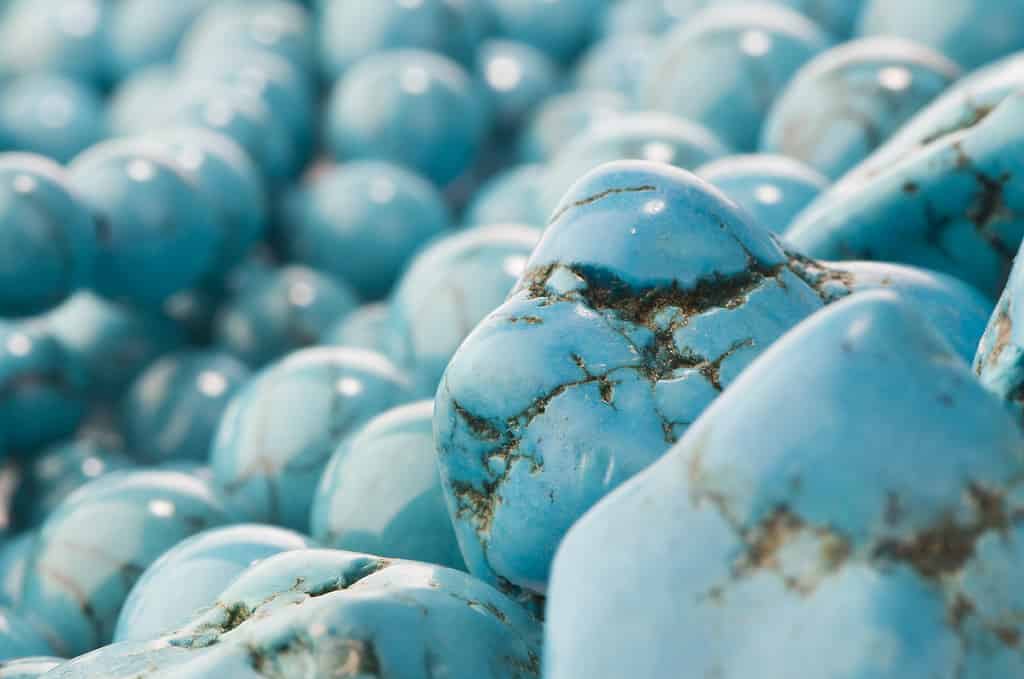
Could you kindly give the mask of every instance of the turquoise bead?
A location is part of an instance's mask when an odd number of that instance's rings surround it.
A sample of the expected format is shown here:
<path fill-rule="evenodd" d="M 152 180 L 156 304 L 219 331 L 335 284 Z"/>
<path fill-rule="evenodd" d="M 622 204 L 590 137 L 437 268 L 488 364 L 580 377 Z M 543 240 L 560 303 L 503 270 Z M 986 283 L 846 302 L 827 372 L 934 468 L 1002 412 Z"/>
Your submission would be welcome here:
<path fill-rule="evenodd" d="M 26 620 L 6 609 L 0 608 L 0 677 L 4 677 L 3 672 L 4 663 L 21 658 L 36 656 L 52 656 L 53 650 L 44 638 L 39 635 Z"/>
<path fill-rule="evenodd" d="M 539 229 L 512 223 L 471 228 L 438 241 L 417 256 L 400 281 L 391 302 L 395 344 L 391 352 L 397 363 L 414 376 L 417 393 L 424 397 L 433 394 L 448 362 L 464 339 L 483 318 L 502 302 L 525 269 L 526 261 L 540 236 Z"/>
<path fill-rule="evenodd" d="M 661 456 L 761 351 L 824 304 L 818 293 L 789 268 L 790 261 L 767 230 L 754 224 L 717 190 L 685 171 L 660 163 L 622 161 L 607 164 L 586 175 L 566 194 L 510 298 L 476 327 L 449 362 L 435 400 L 435 434 L 443 481 L 463 554 L 471 573 L 512 591 L 517 587 L 543 594 L 554 549 L 571 525 L 603 496 Z"/>
<path fill-rule="evenodd" d="M 189 351 L 164 356 L 144 371 L 130 388 L 121 407 L 121 420 L 129 448 L 137 459 L 153 464 L 174 460 L 206 460 L 209 456 L 210 445 L 222 414 L 232 397 L 249 379 L 250 371 L 243 363 L 226 352 L 206 351 Z"/>
<path fill-rule="evenodd" d="M 979 677 L 1014 676 L 1023 665 L 1014 641 L 1020 632 L 1018 588 L 1020 479 L 1023 445 L 1016 422 L 976 380 L 939 334 L 908 305 L 886 292 L 854 296 L 806 320 L 755 361 L 667 455 L 599 504 L 569 532 L 556 557 L 549 589 L 544 667 L 548 679 L 674 676 L 683 665 L 696 676 L 743 677 Z M 615 649 L 632 648 L 628 658 Z"/>
<path fill-rule="evenodd" d="M 43 155 L 62 163 L 68 162 L 79 153 L 107 136 L 107 125 L 104 106 L 99 94 L 88 85 L 66 77 L 44 74 L 34 74 L 14 79 L 0 86 L 0 147 Z"/>
<path fill-rule="evenodd" d="M 70 168 L 70 181 L 75 192 L 96 216 L 97 253 L 93 285 L 95 290 L 106 296 L 142 304 L 156 303 L 196 282 L 209 271 L 223 236 L 223 230 L 212 207 L 204 198 L 198 186 L 182 166 L 163 154 L 148 152 L 144 145 L 130 140 L 118 140 L 97 145 L 75 159 Z"/>
<path fill-rule="evenodd" d="M 519 141 L 520 155 L 524 162 L 541 163 L 551 160 L 568 141 L 594 124 L 610 120 L 624 114 L 630 107 L 630 99 L 620 93 L 604 90 L 573 90 L 547 99 L 537 110 L 523 130 Z"/>
<path fill-rule="evenodd" d="M 313 502 L 310 523 L 312 536 L 326 547 L 371 553 L 390 558 L 410 559 L 465 570 L 441 486 L 433 438 L 433 401 L 421 401 L 386 411 L 346 438 L 332 456 L 322 476 Z"/>
<path fill-rule="evenodd" d="M 547 215 L 539 206 L 541 184 L 544 174 L 544 165 L 537 163 L 514 166 L 491 178 L 478 188 L 466 210 L 463 222 L 465 226 L 475 226 L 499 224 L 522 224 L 540 226 L 546 223 Z"/>
<path fill-rule="evenodd" d="M 337 322 L 358 307 L 358 299 L 354 291 L 345 283 L 317 271 L 302 266 L 289 266 L 278 270 L 268 277 L 241 290 L 222 312 L 216 327 L 216 338 L 222 347 L 252 367 L 260 367 L 294 350 L 321 343 L 327 331 Z"/>
<path fill-rule="evenodd" d="M 297 352 L 263 370 L 236 395 L 222 419 L 210 454 L 215 483 L 233 512 L 248 521 L 273 523 L 298 530 L 307 530 L 310 508 L 321 473 L 342 437 L 379 413 L 411 399 L 409 379 L 388 360 L 375 352 L 345 347 L 318 347 Z"/>
<path fill-rule="evenodd" d="M 618 160 L 640 160 L 664 163 L 691 170 L 710 161 L 728 154 L 730 150 L 713 133 L 703 126 L 670 114 L 644 112 L 616 117 L 592 126 L 575 136 L 551 159 L 542 186 L 542 206 L 548 214 L 555 209 L 562 197 L 577 180 L 601 164 Z"/>
<path fill-rule="evenodd" d="M 1021 316 L 1020 300 L 1024 286 L 1024 259 L 1018 251 L 1011 274 L 994 310 L 979 344 L 973 363 L 975 371 L 983 386 L 1007 403 L 1018 416 L 1024 415 L 1024 409 L 1021 405 L 1024 398 L 1024 341 L 1021 337 L 1024 321 Z"/>
<path fill-rule="evenodd" d="M 0 607 L 14 608 L 17 604 L 21 597 L 27 563 L 34 547 L 34 542 L 37 536 L 36 531 L 27 531 L 5 539 L 0 544 Z"/>
<path fill-rule="evenodd" d="M 393 341 L 392 334 L 391 308 L 385 301 L 363 305 L 350 313 L 328 330 L 323 343 L 336 346 L 346 346 L 374 351 L 386 356 L 390 353 Z"/>
<path fill-rule="evenodd" d="M 192 24 L 201 13 L 213 4 L 215 0 L 177 0 L 170 2 L 163 0 L 120 0 L 113 5 L 108 28 L 110 67 L 115 78 L 120 80 L 152 65 L 172 62 L 181 40 Z"/>
<path fill-rule="evenodd" d="M 831 49 L 814 58 L 800 70 L 775 102 L 762 128 L 761 149 L 768 152 L 784 154 L 803 161 L 831 178 L 837 178 L 857 164 L 888 139 L 892 133 L 960 77 L 960 68 L 940 54 L 910 41 L 892 38 L 872 38 L 852 41 Z"/>
<path fill-rule="evenodd" d="M 221 594 L 217 604 L 181 629 L 154 642 L 124 642 L 99 650 L 55 670 L 47 679 L 136 679 L 142 674 L 151 679 L 205 679 L 212 676 L 239 678 L 347 675 L 354 677 L 447 677 L 451 679 L 511 679 L 539 675 L 541 624 L 526 611 L 490 587 L 458 571 L 422 563 L 398 561 L 338 550 L 301 550 L 271 556 L 246 571 Z"/>
<path fill-rule="evenodd" d="M 562 75 L 560 67 L 542 51 L 527 44 L 510 40 L 492 39 L 481 43 L 477 49 L 475 62 L 477 79 L 483 84 L 496 123 L 500 128 L 515 129 L 546 99 L 562 87 Z"/>
<path fill-rule="evenodd" d="M 746 210 L 757 222 L 774 233 L 783 233 L 793 218 L 828 186 L 828 180 L 817 171 L 789 157 L 764 154 L 728 156 L 702 166 L 696 170 L 696 174 L 715 186 Z"/>
<path fill-rule="evenodd" d="M 632 101 L 637 95 L 641 78 L 654 58 L 660 43 L 656 36 L 642 33 L 628 33 L 609 37 L 595 43 L 581 56 L 574 69 L 574 81 L 578 90 L 604 90 L 618 92 Z"/>
<path fill-rule="evenodd" d="M 73 195 L 66 173 L 59 165 L 41 156 L 17 153 L 1 153 L 0 158 L 0 316 L 11 317 L 39 313 L 56 306 L 76 290 L 88 284 L 93 276 L 97 226 L 84 205 Z"/>
<path fill-rule="evenodd" d="M 138 70 L 120 81 L 107 100 L 107 111 L 108 127 L 112 136 L 133 136 L 154 127 L 154 121 L 161 121 L 166 114 L 164 108 L 176 84 L 178 76 L 177 69 L 170 65 L 157 65 Z"/>
<path fill-rule="evenodd" d="M 407 49 L 383 52 L 366 57 L 351 67 L 336 84 L 330 96 L 326 113 L 325 132 L 328 147 L 338 160 L 375 159 L 390 161 L 419 172 L 439 185 L 446 185 L 467 171 L 476 160 L 490 125 L 490 114 L 483 90 L 460 65 L 446 57 L 425 51 Z"/>
<path fill-rule="evenodd" d="M 205 483 L 189 475 L 170 471 L 121 471 L 90 482 L 73 493 L 45 520 L 27 567 L 22 597 L 17 611 L 45 632 L 59 652 L 76 655 L 110 642 L 120 608 L 133 584 L 162 553 L 193 533 L 227 522 L 219 500 Z"/>
<path fill-rule="evenodd" d="M 812 20 L 828 32 L 835 38 L 843 40 L 848 39 L 857 27 L 857 21 L 867 0 L 774 0 L 774 2 L 789 7 Z M 750 5 L 763 4 L 763 0 L 704 0 L 709 6 L 720 5 Z M 944 6 L 940 11 L 946 11 Z"/>
<path fill-rule="evenodd" d="M 707 126 L 726 143 L 740 151 L 750 151 L 756 148 L 759 131 L 773 101 L 801 65 L 828 47 L 830 39 L 817 25 L 798 13 L 780 5 L 761 4 L 754 6 L 726 6 L 710 8 L 694 16 L 692 20 L 681 24 L 666 36 L 657 56 L 650 65 L 641 83 L 638 98 L 643 107 L 669 112 Z"/>
<path fill-rule="evenodd" d="M 0 679 L 37 679 L 66 661 L 61 658 L 42 656 L 31 656 L 0 663 Z"/>
<path fill-rule="evenodd" d="M 599 25 L 599 33 L 608 36 L 616 35 L 645 34 L 659 35 L 670 29 L 679 21 L 687 20 L 701 9 L 708 0 L 618 0 L 611 3 L 605 12 Z"/>
<path fill-rule="evenodd" d="M 259 524 L 242 524 L 206 530 L 180 542 L 149 566 L 132 588 L 121 610 L 113 638 L 114 643 L 125 641 L 146 641 L 159 638 L 162 633 L 174 631 L 188 623 L 199 612 L 215 604 L 219 595 L 241 574 L 258 561 L 286 551 L 307 549 L 313 546 L 307 537 L 290 530 Z"/>
<path fill-rule="evenodd" d="M 493 17 L 498 33 L 512 39 L 530 44 L 542 50 L 555 59 L 564 62 L 570 62 L 592 38 L 596 24 L 602 13 L 606 4 L 605 0 L 484 0 Z"/>
<path fill-rule="evenodd" d="M 411 257 L 426 242 L 448 230 L 452 217 L 441 193 L 427 180 L 399 166 L 380 161 L 364 161 L 340 165 L 315 173 L 307 185 L 300 186 L 287 200 L 282 235 L 287 250 L 292 258 L 347 282 L 365 299 L 378 299 L 386 296 Z"/>

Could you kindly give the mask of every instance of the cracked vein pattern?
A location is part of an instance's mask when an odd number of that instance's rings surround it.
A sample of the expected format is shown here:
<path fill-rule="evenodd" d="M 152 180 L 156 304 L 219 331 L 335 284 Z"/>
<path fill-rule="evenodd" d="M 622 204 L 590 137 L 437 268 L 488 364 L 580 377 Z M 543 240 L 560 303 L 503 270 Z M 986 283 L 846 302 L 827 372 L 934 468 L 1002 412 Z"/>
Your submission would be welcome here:
<path fill-rule="evenodd" d="M 549 589 L 545 668 L 549 679 L 668 676 L 684 662 L 692 675 L 734 679 L 748 676 L 869 679 L 912 677 L 963 679 L 1018 675 L 1024 668 L 1020 646 L 1024 601 L 1018 594 L 1024 555 L 1024 442 L 1012 417 L 973 378 L 968 367 L 911 307 L 890 292 L 867 292 L 839 302 L 799 326 L 760 357 L 663 458 L 597 506 L 567 535 L 556 560 Z M 628 660 L 616 654 L 611 640 L 633 649 Z"/>
<path fill-rule="evenodd" d="M 1020 334 L 1024 326 L 1024 321 L 1021 317 L 1020 298 L 1024 291 L 1024 259 L 1018 255 L 1006 286 L 1001 295 L 978 347 L 974 363 L 975 371 L 984 386 L 1006 402 L 1019 417 L 1024 417 L 1024 339 Z"/>
<path fill-rule="evenodd" d="M 386 358 L 372 351 L 343 347 L 320 347 L 298 351 L 270 367 L 246 384 L 227 408 L 212 447 L 211 460 L 215 484 L 234 514 L 248 521 L 279 524 L 302 532 L 307 529 L 313 496 L 322 471 L 342 438 L 378 413 L 411 399 L 409 379 Z"/>
<path fill-rule="evenodd" d="M 788 258 L 764 230 L 750 226 L 718 192 L 688 173 L 658 163 L 620 162 L 598 169 L 576 185 L 531 257 L 527 269 L 508 300 L 476 328 L 450 363 L 435 402 L 435 437 L 447 499 L 469 571 L 511 592 L 543 593 L 554 548 L 569 526 L 602 496 L 658 458 L 757 354 L 824 302 L 792 269 Z"/>
<path fill-rule="evenodd" d="M 536 679 L 540 670 L 540 623 L 527 612 L 492 588 L 460 572 L 423 563 L 396 561 L 340 550 L 304 550 L 271 556 L 248 569 L 220 595 L 217 603 L 180 630 L 148 643 L 129 642 L 112 645 L 52 671 L 46 679 L 205 679 L 213 675 L 244 679 L 336 678 L 443 679 Z"/>
<path fill-rule="evenodd" d="M 48 517 L 33 545 L 26 568 L 21 600 L 17 604 L 17 611 L 46 634 L 54 650 L 71 657 L 110 642 L 118 614 L 130 590 L 144 570 L 165 551 L 196 532 L 225 523 L 227 519 L 220 504 L 207 484 L 189 475 L 167 471 L 128 471 L 111 473 L 76 490 Z"/>

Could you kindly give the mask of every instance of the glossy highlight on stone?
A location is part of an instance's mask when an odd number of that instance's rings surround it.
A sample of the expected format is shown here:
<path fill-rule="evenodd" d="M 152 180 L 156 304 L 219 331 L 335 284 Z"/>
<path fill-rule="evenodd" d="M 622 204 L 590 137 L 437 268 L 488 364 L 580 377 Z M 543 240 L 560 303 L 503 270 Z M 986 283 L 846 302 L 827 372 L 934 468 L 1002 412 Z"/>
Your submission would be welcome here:
<path fill-rule="evenodd" d="M 61 658 L 42 656 L 30 656 L 0 663 L 0 679 L 37 679 L 66 661 Z"/>

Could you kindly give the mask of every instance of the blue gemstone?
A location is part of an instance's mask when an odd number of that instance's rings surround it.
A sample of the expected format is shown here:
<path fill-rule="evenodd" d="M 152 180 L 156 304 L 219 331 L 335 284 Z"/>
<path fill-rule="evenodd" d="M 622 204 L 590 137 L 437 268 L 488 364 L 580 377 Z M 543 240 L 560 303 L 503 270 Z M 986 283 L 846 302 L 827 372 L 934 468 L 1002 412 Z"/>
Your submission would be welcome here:
<path fill-rule="evenodd" d="M 628 33 L 621 35 L 614 35 L 595 43 L 582 55 L 574 68 L 574 79 L 576 87 L 580 90 L 601 90 L 619 92 L 631 101 L 636 97 L 640 80 L 656 54 L 659 42 L 656 36 L 640 33 Z"/>
<path fill-rule="evenodd" d="M 603 0 L 484 0 L 494 19 L 497 31 L 502 35 L 537 47 L 558 61 L 569 62 L 582 50 L 592 37 L 597 23 L 607 3 Z"/>
<path fill-rule="evenodd" d="M 394 340 L 390 305 L 382 302 L 363 305 L 350 313 L 328 330 L 323 343 L 338 346 L 346 346 L 371 350 L 386 356 L 389 356 Z"/>
<path fill-rule="evenodd" d="M 493 177 L 478 188 L 466 210 L 463 222 L 465 226 L 474 226 L 500 224 L 521 224 L 541 226 L 546 222 L 547 216 L 538 205 L 540 189 L 545 167 L 540 164 L 526 164 L 515 166 Z"/>
<path fill-rule="evenodd" d="M 34 630 L 32 626 L 23 618 L 4 608 L 0 608 L 0 677 L 4 677 L 3 670 L 6 661 L 35 656 L 49 656 L 53 655 L 53 650 L 48 642 Z"/>
<path fill-rule="evenodd" d="M 61 658 L 42 656 L 29 656 L 0 663 L 0 679 L 37 679 L 66 661 Z"/>
<path fill-rule="evenodd" d="M 1005 400 L 1018 415 L 1023 414 L 1022 399 L 1024 394 L 1024 341 L 1020 335 L 1024 323 L 1020 302 L 1024 289 L 1024 257 L 1018 254 L 1008 281 L 1001 295 L 978 347 L 974 362 L 974 368 L 982 384 L 1001 399 Z"/>
<path fill-rule="evenodd" d="M 80 152 L 107 137 L 106 112 L 100 95 L 91 87 L 76 80 L 54 75 L 36 74 L 23 76 L 6 83 L 0 93 L 0 149 L 4 148 L 41 154 L 63 163 L 69 161 Z"/>
<path fill-rule="evenodd" d="M 615 118 L 629 109 L 630 105 L 629 99 L 620 93 L 603 90 L 574 90 L 549 98 L 537 110 L 522 132 L 520 138 L 520 154 L 524 162 L 539 163 L 548 161 L 572 138 L 593 124 Z"/>
<path fill-rule="evenodd" d="M 485 88 L 496 124 L 504 128 L 516 129 L 545 99 L 562 88 L 562 75 L 560 67 L 543 52 L 527 44 L 508 40 L 492 39 L 479 44 L 476 55 L 476 76 Z"/>
<path fill-rule="evenodd" d="M 170 2 L 163 0 L 120 0 L 113 4 L 108 29 L 108 43 L 110 66 L 115 79 L 120 80 L 150 66 L 172 62 L 182 38 L 199 15 L 212 4 L 210 0 L 177 0 Z"/>

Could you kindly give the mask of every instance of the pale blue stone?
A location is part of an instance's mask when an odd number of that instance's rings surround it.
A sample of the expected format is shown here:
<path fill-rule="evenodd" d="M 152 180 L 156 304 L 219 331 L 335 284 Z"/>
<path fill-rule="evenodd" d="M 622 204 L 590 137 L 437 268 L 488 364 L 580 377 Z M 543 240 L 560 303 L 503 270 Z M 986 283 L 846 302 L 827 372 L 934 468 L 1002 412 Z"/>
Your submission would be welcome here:
<path fill-rule="evenodd" d="M 69 78 L 50 74 L 32 74 L 11 80 L 0 87 L 0 148 L 41 154 L 64 164 L 79 153 L 107 136 L 107 122 L 103 102 L 98 92 L 86 84 Z"/>
<path fill-rule="evenodd" d="M 169 99 L 178 78 L 177 69 L 170 65 L 157 65 L 141 69 L 120 81 L 107 100 L 108 127 L 113 136 L 131 136 L 152 128 L 154 120 L 161 120 L 166 113 L 163 107 Z"/>
<path fill-rule="evenodd" d="M 386 356 L 390 354 L 394 340 L 390 305 L 384 301 L 364 305 L 350 313 L 328 330 L 323 342 L 328 345 L 345 346 L 371 350 Z"/>
<path fill-rule="evenodd" d="M 169 63 L 173 61 L 180 41 L 198 16 L 212 4 L 213 0 L 120 0 L 114 4 L 108 28 L 108 45 L 111 70 L 116 79 L 120 80 L 152 65 Z"/>
<path fill-rule="evenodd" d="M 544 165 L 538 164 L 516 165 L 493 177 L 478 188 L 466 210 L 463 222 L 465 226 L 473 226 L 514 223 L 541 226 L 546 222 L 547 216 L 539 206 L 541 183 L 544 172 Z"/>
<path fill-rule="evenodd" d="M 1021 296 L 1024 292 L 1024 258 L 1018 253 L 1008 281 L 1000 297 L 979 345 L 974 362 L 974 368 L 982 384 L 1009 404 L 1012 409 L 1019 414 L 1024 413 L 1024 358 L 1024 319 L 1021 315 Z"/>
<path fill-rule="evenodd" d="M 593 44 L 580 58 L 574 68 L 574 79 L 577 89 L 605 90 L 619 92 L 631 101 L 635 98 L 640 81 L 656 53 L 659 43 L 656 36 L 639 33 L 629 33 L 621 35 L 614 35 Z"/>
<path fill-rule="evenodd" d="M 614 118 L 626 112 L 630 107 L 630 100 L 620 93 L 606 90 L 573 90 L 550 98 L 540 106 L 522 132 L 519 143 L 520 154 L 524 162 L 539 163 L 549 161 L 567 141 L 596 123 Z"/>
<path fill-rule="evenodd" d="M 0 663 L 0 679 L 37 679 L 66 661 L 61 658 L 42 656 L 30 656 Z"/>
<path fill-rule="evenodd" d="M 562 88 L 562 73 L 560 67 L 542 51 L 527 44 L 510 40 L 492 39 L 481 43 L 477 49 L 475 62 L 477 79 L 484 85 L 495 122 L 501 129 L 516 129 L 542 102 Z"/>
<path fill-rule="evenodd" d="M 804 15 L 817 23 L 834 37 L 843 40 L 848 39 L 856 27 L 857 20 L 861 13 L 865 0 L 772 0 L 775 2 L 791 8 Z M 764 0 L 703 0 L 711 6 L 731 4 L 752 6 L 759 4 L 763 4 Z"/>
<path fill-rule="evenodd" d="M 16 606 L 21 597 L 27 562 L 33 549 L 36 536 L 35 531 L 26 531 L 15 536 L 4 539 L 0 547 L 0 606 L 12 608 Z"/>
<path fill-rule="evenodd" d="M 687 20 L 706 4 L 707 0 L 619 0 L 609 4 L 600 24 L 599 31 L 605 35 L 651 34 L 659 35 L 672 28 L 679 21 Z"/>
<path fill-rule="evenodd" d="M 3 677 L 3 663 L 10 660 L 34 656 L 49 656 L 53 654 L 53 650 L 50 645 L 26 620 L 5 608 L 0 608 L 0 677 Z"/>
<path fill-rule="evenodd" d="M 512 39 L 530 44 L 544 51 L 555 59 L 567 63 L 573 59 L 592 37 L 598 20 L 607 4 L 605 0 L 483 0 L 492 16 L 498 33 Z"/>

